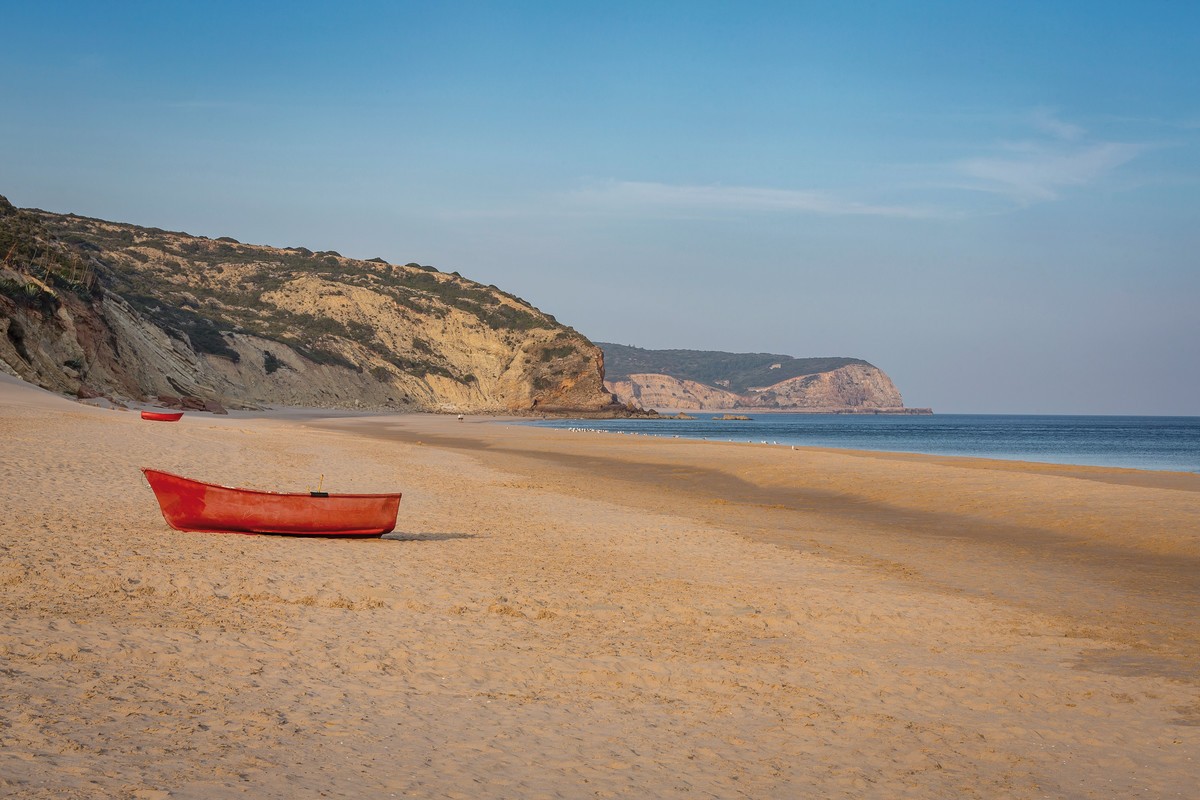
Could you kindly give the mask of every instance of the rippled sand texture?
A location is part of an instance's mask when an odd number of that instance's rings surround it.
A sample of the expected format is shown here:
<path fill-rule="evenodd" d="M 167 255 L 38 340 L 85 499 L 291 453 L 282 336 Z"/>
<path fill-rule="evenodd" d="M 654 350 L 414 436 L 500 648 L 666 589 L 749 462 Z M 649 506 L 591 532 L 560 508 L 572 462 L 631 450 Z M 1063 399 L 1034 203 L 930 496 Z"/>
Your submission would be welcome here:
<path fill-rule="evenodd" d="M 0 378 L 0 797 L 165 797 L 814 797 L 1193 797 L 1200 771 L 1197 608 L 1200 540 L 1200 478 L 1109 470 L 1078 470 L 534 430 L 501 422 L 421 416 L 329 419 L 187 416 L 179 423 L 144 423 L 135 413 L 84 407 Z M 259 489 L 335 491 L 404 491 L 398 532 L 384 539 L 344 540 L 178 533 L 164 523 L 139 466 Z"/>

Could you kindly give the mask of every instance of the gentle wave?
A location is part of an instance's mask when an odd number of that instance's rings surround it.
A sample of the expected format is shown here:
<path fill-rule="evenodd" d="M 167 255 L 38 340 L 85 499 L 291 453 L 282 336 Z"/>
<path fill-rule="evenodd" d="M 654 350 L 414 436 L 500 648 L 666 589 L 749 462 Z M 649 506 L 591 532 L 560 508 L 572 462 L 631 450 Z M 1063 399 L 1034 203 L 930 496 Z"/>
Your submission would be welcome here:
<path fill-rule="evenodd" d="M 706 440 L 964 456 L 1053 463 L 1175 471 L 1200 472 L 1200 417 L 1001 415 L 958 415 L 906 416 L 814 414 L 750 414 L 751 420 L 719 420 L 720 414 L 689 413 L 697 419 L 622 419 L 610 420 L 563 419 L 535 421 L 529 424 L 548 427 Z"/>

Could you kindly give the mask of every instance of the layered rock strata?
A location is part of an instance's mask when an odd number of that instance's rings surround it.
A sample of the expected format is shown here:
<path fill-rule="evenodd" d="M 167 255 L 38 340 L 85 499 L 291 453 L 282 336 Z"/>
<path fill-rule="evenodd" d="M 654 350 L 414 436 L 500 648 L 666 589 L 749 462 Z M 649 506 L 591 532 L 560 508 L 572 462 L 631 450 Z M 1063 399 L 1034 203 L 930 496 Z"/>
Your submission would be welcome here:
<path fill-rule="evenodd" d="M 927 413 L 928 409 L 907 409 L 898 390 L 889 377 L 877 368 L 868 364 L 853 363 L 829 371 L 793 377 L 771 385 L 749 388 L 742 394 L 663 374 L 632 374 L 626 380 L 607 382 L 606 387 L 622 402 L 643 409 L 700 410 L 745 409 L 848 413 Z"/>
<path fill-rule="evenodd" d="M 0 369 L 48 389 L 68 394 L 137 401 L 163 395 L 212 400 L 231 408 L 270 405 L 522 413 L 544 410 L 599 412 L 619 408 L 603 385 L 603 352 L 582 335 L 513 295 L 428 266 L 346 258 L 331 251 L 268 247 L 35 210 L 20 210 L 0 199 Z"/>

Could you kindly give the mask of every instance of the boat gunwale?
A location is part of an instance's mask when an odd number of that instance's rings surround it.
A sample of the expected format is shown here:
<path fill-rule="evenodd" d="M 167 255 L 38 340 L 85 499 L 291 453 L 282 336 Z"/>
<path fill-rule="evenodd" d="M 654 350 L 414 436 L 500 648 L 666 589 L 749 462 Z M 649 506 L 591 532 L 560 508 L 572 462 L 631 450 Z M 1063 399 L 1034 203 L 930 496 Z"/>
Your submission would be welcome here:
<path fill-rule="evenodd" d="M 190 483 L 233 492 L 264 495 L 276 497 L 293 497 L 311 499 L 342 498 L 363 498 L 398 497 L 402 496 L 402 492 L 360 493 L 343 493 L 283 492 L 237 487 L 203 481 L 158 469 L 146 467 L 140 467 L 143 474 L 152 472 Z"/>

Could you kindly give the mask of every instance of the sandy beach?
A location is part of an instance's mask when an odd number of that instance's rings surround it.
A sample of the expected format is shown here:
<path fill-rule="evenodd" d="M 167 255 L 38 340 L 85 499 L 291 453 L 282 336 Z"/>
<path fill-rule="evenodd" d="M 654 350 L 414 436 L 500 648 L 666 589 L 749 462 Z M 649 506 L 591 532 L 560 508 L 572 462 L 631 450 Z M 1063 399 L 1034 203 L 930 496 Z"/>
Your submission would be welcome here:
<path fill-rule="evenodd" d="M 535 429 L 504 420 L 445 416 L 187 415 L 178 423 L 144 423 L 135 412 L 82 406 L 0 375 L 0 796 L 28 798 L 419 797 L 442 798 L 1190 798 L 1200 782 L 1200 483 L 1198 475 L 663 439 Z M 184 533 L 169 530 L 140 471 L 144 465 L 235 486 L 284 491 L 404 492 L 397 531 L 384 538 L 347 540 Z"/>

